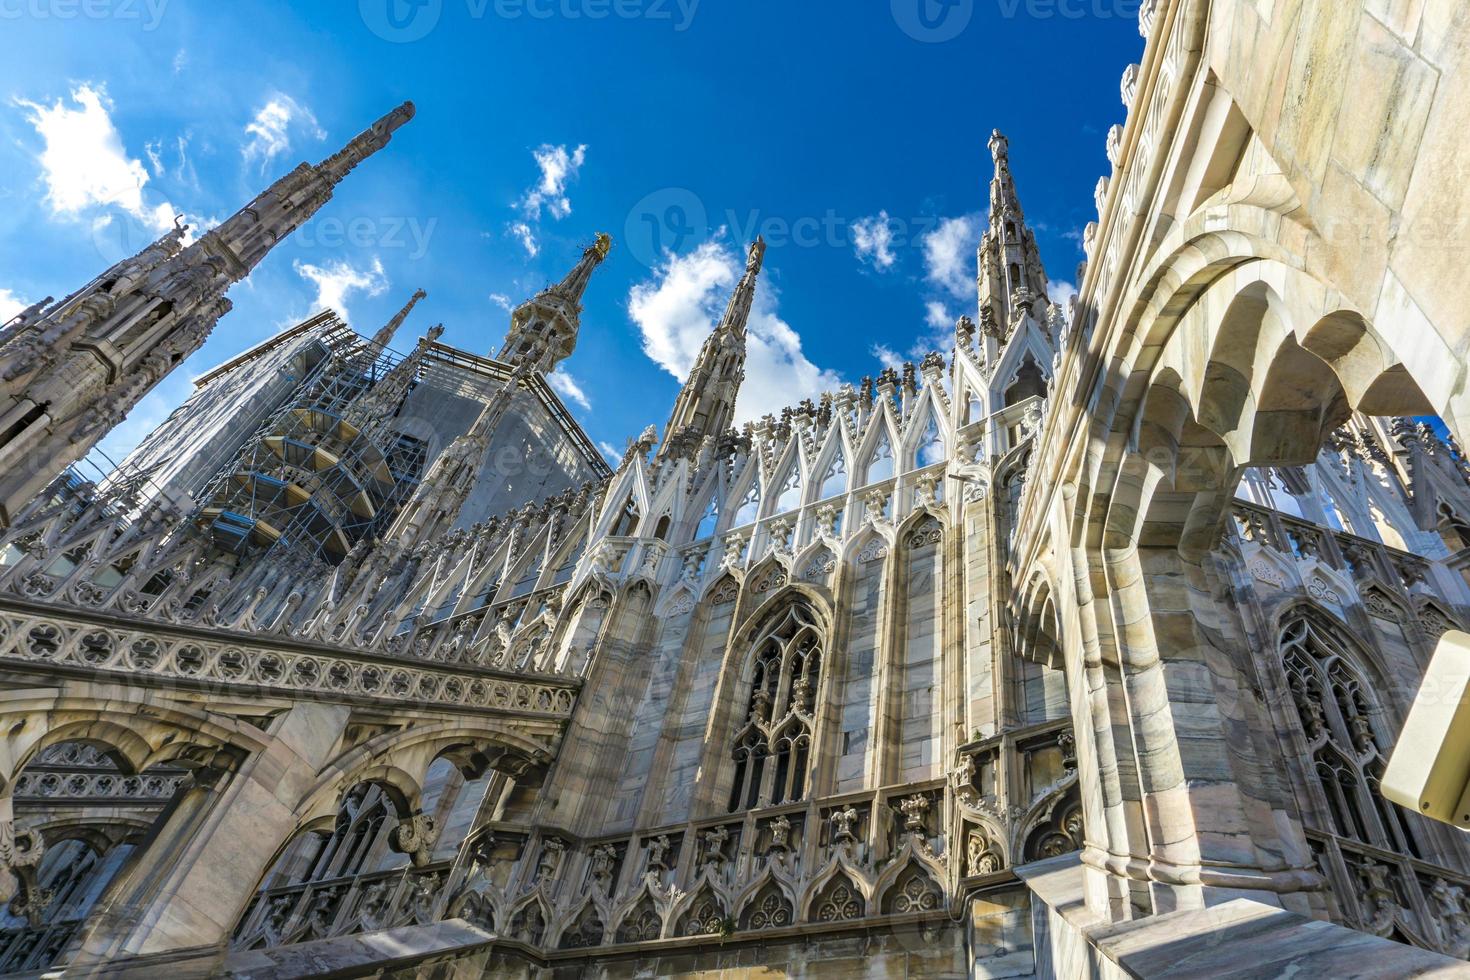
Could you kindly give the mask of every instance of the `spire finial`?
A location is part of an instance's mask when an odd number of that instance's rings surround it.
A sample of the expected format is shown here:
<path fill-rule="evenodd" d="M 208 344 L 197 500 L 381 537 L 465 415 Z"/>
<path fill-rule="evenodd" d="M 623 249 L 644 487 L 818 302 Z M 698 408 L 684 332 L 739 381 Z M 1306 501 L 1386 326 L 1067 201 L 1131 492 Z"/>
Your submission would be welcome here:
<path fill-rule="evenodd" d="M 999 167 L 1006 165 L 1008 161 L 1008 139 L 998 129 L 994 129 L 988 143 L 993 162 Z"/>
<path fill-rule="evenodd" d="M 581 300 L 593 272 L 604 260 L 612 247 L 612 238 L 600 231 L 592 243 L 586 247 L 577 263 L 561 282 L 547 288 L 512 312 L 510 331 L 500 355 L 502 361 L 523 363 L 538 371 L 550 371 L 557 363 L 570 355 L 574 349 L 580 324 Z"/>
<path fill-rule="evenodd" d="M 397 331 L 405 321 L 410 313 L 419 302 L 427 297 L 427 293 L 421 288 L 415 291 L 406 304 L 390 321 L 377 331 L 372 340 L 373 344 L 379 349 L 386 348 L 391 342 Z"/>
<path fill-rule="evenodd" d="M 377 120 L 367 129 L 354 138 L 339 151 L 318 166 L 316 170 L 333 184 L 340 182 L 358 163 L 382 149 L 388 144 L 396 131 L 414 118 L 416 111 L 413 101 L 406 101 Z"/>
<path fill-rule="evenodd" d="M 767 247 L 763 237 L 759 235 L 749 248 L 746 270 L 746 275 L 755 275 L 759 273 L 763 265 L 763 258 Z"/>

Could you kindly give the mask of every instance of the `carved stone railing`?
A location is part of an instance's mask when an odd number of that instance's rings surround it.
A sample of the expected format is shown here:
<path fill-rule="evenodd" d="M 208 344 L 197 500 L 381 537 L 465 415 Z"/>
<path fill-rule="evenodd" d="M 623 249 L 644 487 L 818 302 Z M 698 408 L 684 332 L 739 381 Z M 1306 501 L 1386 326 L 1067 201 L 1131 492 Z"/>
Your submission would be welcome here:
<path fill-rule="evenodd" d="M 351 877 L 336 878 L 266 890 L 258 894 L 241 920 L 230 944 L 236 948 L 266 948 L 416 924 L 426 925 L 444 917 L 451 863 L 440 862 L 419 867 L 409 867 Z"/>
<path fill-rule="evenodd" d="M 46 924 L 37 928 L 22 927 L 18 928 L 0 929 L 0 974 L 7 975 L 46 969 L 54 963 L 85 920 L 80 918 Z"/>
<path fill-rule="evenodd" d="M 609 837 L 586 838 L 551 827 L 492 822 L 476 827 L 454 861 L 263 890 L 252 902 L 231 940 L 236 949 L 269 947 L 457 917 L 548 954 L 561 951 L 703 937 L 718 941 L 731 934 L 781 935 L 783 930 L 865 928 L 877 921 L 943 921 L 959 896 L 952 835 L 946 824 L 951 786 L 940 778 L 904 787 L 796 802 Z M 1054 744 L 1057 731 L 1042 733 Z"/>
<path fill-rule="evenodd" d="M 1307 836 L 1320 870 L 1329 881 L 1337 916 L 1349 927 L 1465 959 L 1470 958 L 1470 876 L 1417 859 L 1357 842 L 1308 830 Z"/>
<path fill-rule="evenodd" d="M 1391 587 L 1397 586 L 1407 593 L 1427 579 L 1430 559 L 1343 531 L 1335 530 L 1258 505 L 1236 500 L 1231 504 L 1236 530 L 1242 540 L 1254 543 L 1299 560 L 1315 559 L 1356 579 L 1372 577 Z"/>
<path fill-rule="evenodd" d="M 17 778 L 13 794 L 18 802 L 66 803 L 71 802 L 98 802 L 161 805 L 172 797 L 186 778 L 186 773 L 168 774 L 147 773 L 132 775 L 116 772 L 67 772 L 29 767 Z"/>
<path fill-rule="evenodd" d="M 486 670 L 464 665 L 444 667 L 334 649 L 261 642 L 257 638 L 216 631 L 189 631 L 111 617 L 91 619 L 58 608 L 0 600 L 0 666 L 113 675 L 134 682 L 157 682 L 214 689 L 286 691 L 299 697 L 401 704 L 407 699 L 424 708 L 559 719 L 570 716 L 580 682 L 558 678 Z"/>

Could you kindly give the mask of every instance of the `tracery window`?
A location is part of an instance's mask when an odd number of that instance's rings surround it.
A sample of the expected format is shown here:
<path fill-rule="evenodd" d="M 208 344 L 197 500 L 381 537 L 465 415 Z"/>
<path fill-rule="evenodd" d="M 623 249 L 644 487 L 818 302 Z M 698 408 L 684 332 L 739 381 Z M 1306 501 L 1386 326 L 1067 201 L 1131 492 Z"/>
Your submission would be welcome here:
<path fill-rule="evenodd" d="M 340 877 L 352 877 L 367 871 L 377 870 L 376 865 L 387 853 L 387 834 L 396 823 L 396 812 L 390 798 L 381 786 L 375 783 L 362 783 L 353 788 L 343 799 L 331 833 L 316 835 L 316 847 L 300 876 L 291 874 L 292 883 L 304 883 Z"/>
<path fill-rule="evenodd" d="M 719 517 L 718 503 L 716 499 L 712 498 L 706 511 L 700 521 L 695 533 L 694 540 L 700 540 L 712 536 L 715 532 Z"/>
<path fill-rule="evenodd" d="M 761 499 L 759 481 L 754 481 L 739 505 L 733 521 L 732 526 L 737 527 L 752 523 L 758 518 Z"/>
<path fill-rule="evenodd" d="M 824 477 L 820 492 L 819 499 L 825 499 L 845 493 L 847 488 L 847 481 L 846 458 L 840 448 L 836 453 Z"/>
<path fill-rule="evenodd" d="M 808 789 L 816 700 L 823 657 L 822 635 L 809 608 L 798 600 L 779 612 L 757 643 L 750 667 L 750 692 L 746 713 L 734 743 L 733 758 L 735 769 L 729 804 L 731 811 L 804 799 Z"/>
<path fill-rule="evenodd" d="M 918 467 L 925 467 L 943 461 L 947 455 L 944 441 L 933 413 L 931 412 L 920 440 L 916 455 L 916 459 Z"/>
<path fill-rule="evenodd" d="M 783 513 L 797 509 L 801 502 L 801 478 L 800 467 L 793 461 L 790 470 L 781 486 L 774 513 Z"/>
<path fill-rule="evenodd" d="M 1350 838 L 1403 853 L 1418 855 L 1418 847 L 1400 811 L 1380 794 L 1379 785 L 1386 762 L 1386 748 L 1373 723 L 1376 708 L 1368 685 L 1342 641 L 1305 615 L 1290 622 L 1282 633 L 1281 656 L 1294 704 L 1311 752 L 1311 770 L 1320 788 L 1332 826 L 1319 828 L 1343 838 Z"/>
<path fill-rule="evenodd" d="M 886 432 L 880 439 L 868 463 L 866 477 L 866 483 L 871 484 L 887 480 L 894 476 L 894 462 L 891 444 Z"/>

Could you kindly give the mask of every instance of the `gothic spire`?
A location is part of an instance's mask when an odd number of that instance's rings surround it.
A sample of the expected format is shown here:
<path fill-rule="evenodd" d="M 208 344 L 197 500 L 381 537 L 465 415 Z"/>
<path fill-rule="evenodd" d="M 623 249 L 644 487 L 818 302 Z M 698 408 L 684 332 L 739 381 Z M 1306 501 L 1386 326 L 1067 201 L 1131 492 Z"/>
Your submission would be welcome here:
<path fill-rule="evenodd" d="M 990 218 L 992 226 L 1008 218 L 1021 222 L 1024 217 L 1009 166 L 1008 151 L 1008 139 L 998 129 L 993 131 L 988 144 L 992 159 L 994 170 L 990 186 Z"/>
<path fill-rule="evenodd" d="M 1009 339 L 1020 316 L 1026 312 L 1036 313 L 1038 302 L 1044 303 L 1047 295 L 1047 280 L 1032 231 L 1026 223 L 1010 167 L 1008 138 L 995 129 L 988 144 L 994 167 L 989 189 L 990 206 L 989 227 L 983 237 L 977 254 L 979 309 L 987 359 L 993 358 Z"/>
<path fill-rule="evenodd" d="M 405 321 L 418 302 L 426 298 L 428 294 L 421 288 L 414 292 L 407 303 L 389 322 L 379 329 L 372 339 L 373 346 L 379 350 L 388 347 L 397 331 Z"/>
<path fill-rule="evenodd" d="M 441 323 L 429 329 L 410 353 L 395 365 L 368 390 L 356 398 L 345 414 L 346 420 L 362 430 L 375 431 L 397 411 L 418 373 L 428 349 L 445 331 Z"/>
<path fill-rule="evenodd" d="M 707 339 L 677 400 L 665 430 L 666 437 L 658 457 L 693 454 L 707 437 L 719 438 L 731 425 L 740 386 L 743 380 L 746 355 L 746 330 L 766 247 L 764 240 L 758 237 L 749 249 L 745 271 L 737 285 L 721 321 Z"/>
<path fill-rule="evenodd" d="M 582 256 L 562 281 L 543 290 L 513 311 L 511 327 L 498 359 L 514 365 L 523 365 L 535 373 L 547 373 L 574 351 L 580 324 L 581 300 L 593 272 L 607 256 L 613 242 L 607 234 L 599 232 L 591 245 L 584 249 Z"/>
<path fill-rule="evenodd" d="M 745 271 L 734 292 L 716 333 L 735 333 L 743 337 L 752 307 L 757 278 L 763 266 L 763 260 L 766 248 L 763 236 L 759 236 L 749 247 Z"/>
<path fill-rule="evenodd" d="M 220 317 L 231 308 L 225 290 L 244 277 L 282 240 L 313 216 L 332 196 L 333 189 L 356 165 L 386 145 L 397 129 L 413 117 L 412 103 L 405 103 L 348 143 L 341 151 L 315 167 L 302 163 L 201 239 L 185 247 L 186 226 L 178 225 L 135 256 L 117 264 L 89 284 L 8 333 L 0 360 L 6 365 L 0 376 L 0 527 L 65 467 L 82 457 L 158 383 L 204 343 Z"/>
<path fill-rule="evenodd" d="M 238 212 L 206 235 L 193 247 L 221 258 L 231 282 L 237 281 L 249 273 L 279 241 L 297 229 L 318 212 L 332 197 L 335 187 L 360 163 L 386 146 L 399 128 L 413 118 L 415 110 L 412 102 L 405 102 L 347 143 L 342 149 L 316 166 L 303 163 L 277 181 Z"/>

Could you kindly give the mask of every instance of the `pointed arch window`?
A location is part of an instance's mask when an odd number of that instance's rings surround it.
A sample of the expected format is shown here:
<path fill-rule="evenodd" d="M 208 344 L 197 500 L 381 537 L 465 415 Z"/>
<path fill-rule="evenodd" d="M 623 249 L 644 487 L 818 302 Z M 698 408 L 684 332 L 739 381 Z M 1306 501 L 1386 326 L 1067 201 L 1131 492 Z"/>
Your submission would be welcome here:
<path fill-rule="evenodd" d="M 1312 773 L 1322 793 L 1330 826 L 1318 828 L 1335 835 L 1418 856 L 1418 845 L 1401 812 L 1382 796 L 1379 785 L 1386 762 L 1384 743 L 1373 721 L 1378 712 L 1366 680 L 1344 642 L 1329 630 L 1305 615 L 1292 620 L 1283 630 L 1280 649 L 1283 666 L 1301 727 L 1310 748 Z"/>
<path fill-rule="evenodd" d="M 331 834 L 315 834 L 314 848 L 302 874 L 288 874 L 288 884 L 307 883 L 331 878 L 350 877 L 377 870 L 388 854 L 387 835 L 397 823 L 397 812 L 390 798 L 381 785 L 370 782 L 354 786 L 342 800 Z"/>
<path fill-rule="evenodd" d="M 715 534 L 719 518 L 719 510 L 717 497 L 712 496 L 708 506 L 696 529 L 694 540 L 700 540 L 711 536 Z"/>
<path fill-rule="evenodd" d="M 800 467 L 794 460 L 786 477 L 781 486 L 775 508 L 774 513 L 784 513 L 797 509 L 801 504 L 802 488 Z"/>
<path fill-rule="evenodd" d="M 871 484 L 881 482 L 892 478 L 895 471 L 891 442 L 885 431 L 869 459 L 866 474 L 866 483 Z"/>
<path fill-rule="evenodd" d="M 932 410 L 928 418 L 926 426 L 920 438 L 916 455 L 916 462 L 919 467 L 926 467 L 943 461 L 947 456 L 947 448 Z"/>
<path fill-rule="evenodd" d="M 523 568 L 522 573 L 513 585 L 509 597 L 516 598 L 526 595 L 532 591 L 541 574 L 543 560 L 543 556 L 538 554 Z"/>
<path fill-rule="evenodd" d="M 983 409 L 980 400 L 973 390 L 967 390 L 963 425 L 969 425 L 979 421 L 983 416 Z"/>
<path fill-rule="evenodd" d="M 732 526 L 737 527 L 752 523 L 758 518 L 761 500 L 759 481 L 755 479 L 739 505 Z"/>
<path fill-rule="evenodd" d="M 586 540 L 583 536 L 575 546 L 567 551 L 565 559 L 556 570 L 553 577 L 553 584 L 561 585 L 571 580 L 577 565 L 585 550 Z"/>
<path fill-rule="evenodd" d="M 487 575 L 468 606 L 467 611 L 483 608 L 493 602 L 500 585 L 502 577 L 502 569 L 497 562 L 496 567 Z"/>
<path fill-rule="evenodd" d="M 732 754 L 734 773 L 729 802 L 732 811 L 805 799 L 809 786 L 818 689 L 823 662 L 823 637 L 807 605 L 797 600 L 778 613 L 757 643 L 749 666 L 750 694 Z"/>
<path fill-rule="evenodd" d="M 847 470 L 845 453 L 839 448 L 836 452 L 824 476 L 820 491 L 819 499 L 825 499 L 843 494 L 847 489 Z"/>
<path fill-rule="evenodd" d="M 610 532 L 611 536 L 618 537 L 631 536 L 636 532 L 641 518 L 641 514 L 634 497 L 630 494 L 617 518 L 614 522 Z"/>

